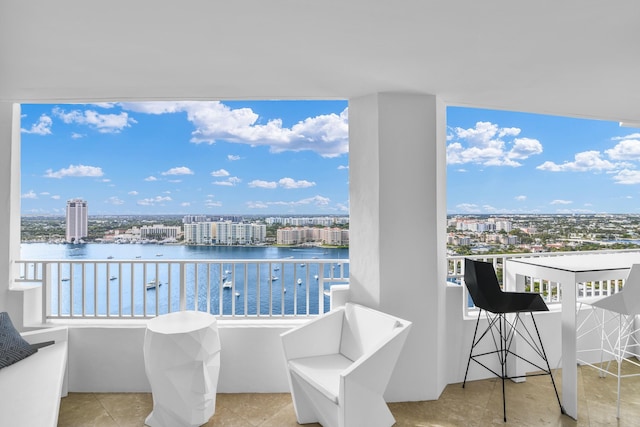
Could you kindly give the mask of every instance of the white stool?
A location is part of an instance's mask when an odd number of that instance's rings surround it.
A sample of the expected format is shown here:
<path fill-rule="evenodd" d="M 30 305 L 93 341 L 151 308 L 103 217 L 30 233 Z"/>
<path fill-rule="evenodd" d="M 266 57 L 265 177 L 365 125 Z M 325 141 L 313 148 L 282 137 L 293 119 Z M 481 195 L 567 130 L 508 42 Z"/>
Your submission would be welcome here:
<path fill-rule="evenodd" d="M 148 322 L 144 342 L 144 356 L 146 373 L 151 386 L 153 398 L 153 409 L 144 423 L 152 427 L 200 426 L 208 421 L 215 412 L 216 391 L 220 366 L 220 344 L 216 319 L 213 315 L 204 312 L 182 311 L 159 316 Z"/>
<path fill-rule="evenodd" d="M 617 418 L 620 418 L 620 379 L 625 378 L 639 376 L 639 373 L 622 374 L 622 363 L 628 363 L 638 368 L 640 364 L 636 361 L 640 356 L 640 343 L 637 337 L 640 333 L 640 329 L 636 322 L 636 318 L 640 313 L 640 264 L 633 264 L 622 289 L 616 293 L 600 299 L 587 299 L 581 303 L 592 306 L 592 310 L 586 318 L 578 327 L 579 334 L 578 339 L 585 337 L 594 332 L 599 333 L 601 338 L 600 348 L 578 350 L 578 363 L 593 367 L 599 371 L 601 378 L 609 375 L 617 377 Z M 600 363 L 596 364 L 586 358 L 588 353 L 600 351 Z M 617 362 L 615 371 L 610 370 L 610 366 L 613 359 Z M 595 325 L 591 328 L 587 327 L 590 322 Z"/>

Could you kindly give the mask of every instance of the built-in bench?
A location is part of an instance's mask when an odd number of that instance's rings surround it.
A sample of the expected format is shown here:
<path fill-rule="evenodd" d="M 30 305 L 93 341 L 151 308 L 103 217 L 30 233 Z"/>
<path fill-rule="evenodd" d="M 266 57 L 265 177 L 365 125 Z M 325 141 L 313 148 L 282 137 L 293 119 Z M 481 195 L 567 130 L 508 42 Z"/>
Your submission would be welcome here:
<path fill-rule="evenodd" d="M 56 327 L 21 333 L 22 337 L 31 344 L 45 343 L 53 341 L 54 343 L 38 349 L 36 353 L 20 361 L 0 370 L 0 425 L 4 427 L 40 427 L 57 426 L 60 401 L 61 397 L 65 396 L 67 383 L 66 378 L 68 343 L 68 332 L 66 327 Z"/>

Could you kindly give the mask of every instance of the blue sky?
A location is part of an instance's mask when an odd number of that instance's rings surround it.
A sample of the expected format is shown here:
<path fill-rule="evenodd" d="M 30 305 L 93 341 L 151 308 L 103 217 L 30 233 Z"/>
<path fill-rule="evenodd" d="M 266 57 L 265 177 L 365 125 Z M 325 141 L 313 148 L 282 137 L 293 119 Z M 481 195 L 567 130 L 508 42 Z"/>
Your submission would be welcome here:
<path fill-rule="evenodd" d="M 105 214 L 318 214 L 347 215 L 349 202 L 348 143 L 347 101 L 262 101 L 258 102 L 171 102 L 68 105 L 22 105 L 22 163 L 22 214 L 64 214 L 67 199 L 78 197 L 88 201 L 90 215 Z"/>
<path fill-rule="evenodd" d="M 238 101 L 230 102 L 178 102 L 35 105 L 22 105 L 22 214 L 63 214 L 67 199 L 79 197 L 88 200 L 90 214 L 254 214 L 259 215 L 314 214 L 347 215 L 349 207 L 348 110 L 346 101 Z M 451 107 L 447 108 L 447 212 L 451 214 L 548 213 L 640 213 L 640 129 L 625 128 L 611 122 L 478 109 Z"/>
<path fill-rule="evenodd" d="M 448 130 L 447 141 L 447 213 L 475 213 L 488 214 L 511 213 L 533 214 L 540 213 L 640 213 L 640 129 L 622 127 L 616 122 L 612 122 L 509 112 L 462 108 L 448 108 L 447 115 Z"/>

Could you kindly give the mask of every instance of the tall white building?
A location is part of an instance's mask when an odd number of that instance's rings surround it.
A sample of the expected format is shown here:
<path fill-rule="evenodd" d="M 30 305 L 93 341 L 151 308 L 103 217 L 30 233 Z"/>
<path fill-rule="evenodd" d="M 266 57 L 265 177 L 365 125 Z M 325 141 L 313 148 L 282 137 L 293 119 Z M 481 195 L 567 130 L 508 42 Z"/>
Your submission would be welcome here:
<path fill-rule="evenodd" d="M 66 241 L 72 243 L 77 243 L 82 239 L 87 237 L 88 233 L 88 206 L 86 201 L 81 199 L 72 199 L 67 201 L 66 212 Z"/>

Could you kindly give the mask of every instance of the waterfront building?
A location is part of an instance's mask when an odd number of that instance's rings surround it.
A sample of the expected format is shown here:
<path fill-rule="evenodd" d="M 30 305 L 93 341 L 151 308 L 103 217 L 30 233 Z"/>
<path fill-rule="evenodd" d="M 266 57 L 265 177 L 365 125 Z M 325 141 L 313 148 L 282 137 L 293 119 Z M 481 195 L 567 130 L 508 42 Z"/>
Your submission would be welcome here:
<path fill-rule="evenodd" d="M 211 244 L 215 236 L 215 229 L 216 231 L 215 223 L 209 222 L 194 222 L 184 224 L 184 240 L 186 244 Z"/>
<path fill-rule="evenodd" d="M 67 201 L 66 212 L 66 241 L 70 243 L 78 243 L 88 236 L 88 206 L 87 201 L 80 199 L 72 199 Z"/>
<path fill-rule="evenodd" d="M 168 239 L 176 239 L 182 235 L 182 227 L 178 226 L 167 226 L 160 224 L 156 224 L 149 226 L 142 226 L 140 229 L 140 234 L 142 239 L 153 239 L 157 240 Z"/>
<path fill-rule="evenodd" d="M 321 243 L 340 246 L 349 244 L 349 230 L 337 228 L 297 227 L 291 228 L 283 228 L 277 230 L 277 244 L 288 245 L 302 244 L 310 242 Z"/>

